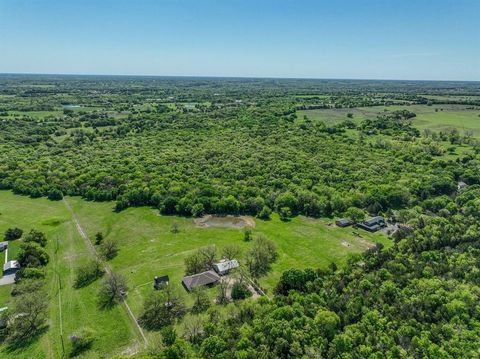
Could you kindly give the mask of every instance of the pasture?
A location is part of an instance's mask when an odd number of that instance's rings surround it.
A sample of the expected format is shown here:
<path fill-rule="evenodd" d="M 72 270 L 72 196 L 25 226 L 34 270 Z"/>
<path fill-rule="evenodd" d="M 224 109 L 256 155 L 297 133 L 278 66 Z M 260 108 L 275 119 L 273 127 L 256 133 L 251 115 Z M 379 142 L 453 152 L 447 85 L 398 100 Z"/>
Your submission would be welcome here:
<path fill-rule="evenodd" d="M 313 121 L 321 120 L 330 126 L 341 122 L 347 119 L 347 113 L 353 113 L 353 121 L 359 123 L 368 118 L 374 118 L 380 114 L 386 112 L 391 112 L 404 109 L 416 113 L 417 116 L 413 119 L 413 125 L 421 130 L 428 129 L 438 132 L 443 131 L 448 131 L 455 127 L 462 135 L 467 131 L 471 131 L 475 137 L 480 137 L 480 109 L 468 109 L 472 106 L 444 104 L 431 106 L 423 105 L 414 105 L 361 107 L 355 108 L 329 109 L 307 110 L 297 111 L 298 119 L 303 119 L 304 114 Z"/>
<path fill-rule="evenodd" d="M 111 348 L 116 348 L 115 353 L 133 350 L 139 343 L 135 330 L 121 305 L 109 310 L 98 309 L 96 295 L 99 285 L 98 281 L 82 289 L 72 289 L 75 269 L 92 256 L 77 231 L 70 213 L 61 200 L 57 202 L 14 195 L 7 191 L 0 191 L 0 234 L 10 227 L 18 226 L 25 231 L 35 228 L 45 232 L 49 239 L 48 249 L 51 257 L 47 270 L 50 306 L 50 319 L 48 332 L 32 345 L 14 352 L 17 357 L 56 357 L 62 354 L 61 333 L 67 345 L 69 335 L 84 326 L 93 329 L 97 339 L 91 352 L 99 356 L 111 354 Z M 91 241 L 97 232 L 102 232 L 106 238 L 112 238 L 119 243 L 119 255 L 109 262 L 113 271 L 121 273 L 127 277 L 129 286 L 128 302 L 136 317 L 140 314 L 145 296 L 153 290 L 153 276 L 169 274 L 171 283 L 184 296 L 188 305 L 192 304 L 192 299 L 181 286 L 181 280 L 184 275 L 184 260 L 186 256 L 202 246 L 216 245 L 219 257 L 223 247 L 230 243 L 236 243 L 245 252 L 252 243 L 243 241 L 243 230 L 238 228 L 203 227 L 196 225 L 192 218 L 159 215 L 157 210 L 145 207 L 130 208 L 118 213 L 113 212 L 113 202 L 89 202 L 77 197 L 69 197 L 68 200 Z M 339 228 L 327 225 L 332 219 L 315 219 L 299 217 L 283 223 L 276 214 L 270 221 L 255 220 L 254 235 L 262 233 L 277 244 L 279 257 L 269 274 L 259 281 L 270 295 L 283 270 L 291 268 L 326 267 L 332 262 L 342 265 L 350 254 L 363 252 L 371 242 L 380 242 L 387 246 L 391 242 L 383 233 L 371 234 L 362 232 L 363 238 L 359 239 L 352 234 L 352 228 Z M 0 306 L 9 306 L 11 286 L 0 287 Z M 178 223 L 179 233 L 171 233 L 172 222 Z M 212 298 L 217 291 L 213 288 L 208 291 Z"/>
<path fill-rule="evenodd" d="M 37 199 L 14 195 L 10 192 L 0 190 L 0 233 L 4 233 L 7 228 L 15 226 L 21 228 L 26 232 L 33 228 L 40 230 L 46 233 L 49 239 L 48 249 L 50 257 L 50 262 L 47 267 L 47 287 L 50 301 L 49 328 L 45 334 L 31 344 L 21 348 L 8 348 L 0 345 L 0 357 L 31 358 L 57 358 L 62 356 L 62 332 L 65 346 L 68 347 L 68 336 L 82 327 L 88 327 L 94 330 L 97 340 L 94 344 L 92 352 L 93 357 L 99 357 L 107 354 L 112 354 L 112 348 L 116 348 L 114 352 L 119 353 L 135 344 L 135 338 L 128 318 L 119 306 L 107 311 L 98 309 L 96 302 L 96 295 L 98 288 L 98 283 L 94 283 L 87 287 L 80 289 L 72 289 L 75 268 L 89 259 L 89 254 L 72 221 L 69 213 L 62 202 L 54 202 L 43 198 Z M 8 306 L 11 299 L 10 294 L 12 286 L 1 286 L 0 291 L 0 307 Z"/>

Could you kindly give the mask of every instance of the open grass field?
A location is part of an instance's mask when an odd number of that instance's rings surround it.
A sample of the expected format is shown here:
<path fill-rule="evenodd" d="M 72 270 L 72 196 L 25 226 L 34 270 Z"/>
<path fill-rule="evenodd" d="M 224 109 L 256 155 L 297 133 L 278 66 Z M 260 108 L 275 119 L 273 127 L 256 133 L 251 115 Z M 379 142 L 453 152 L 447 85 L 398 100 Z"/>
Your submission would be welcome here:
<path fill-rule="evenodd" d="M 62 354 L 61 332 L 63 331 L 64 341 L 67 349 L 68 336 L 83 326 L 90 327 L 95 331 L 97 339 L 91 352 L 92 358 L 100 357 L 113 352 L 120 352 L 135 344 L 135 337 L 127 316 L 119 306 L 108 311 L 99 310 L 96 304 L 97 282 L 83 289 L 73 289 L 74 269 L 89 258 L 89 254 L 74 225 L 67 210 L 62 202 L 53 202 L 46 199 L 31 199 L 27 197 L 18 196 L 6 191 L 0 191 L 0 233 L 4 233 L 7 228 L 17 226 L 21 228 L 26 232 L 33 228 L 40 230 L 46 233 L 49 239 L 48 249 L 50 256 L 50 262 L 47 268 L 47 286 L 50 304 L 50 316 L 48 332 L 32 344 L 15 350 L 0 346 L 0 358 L 60 358 Z M 9 306 L 11 286 L 2 286 L 0 290 L 0 307 Z M 60 276 L 61 289 L 59 298 L 59 285 L 57 272 Z M 58 251 L 55 250 L 58 238 Z"/>
<path fill-rule="evenodd" d="M 149 208 L 130 208 L 120 213 L 113 212 L 113 203 L 106 202 L 100 203 L 87 202 L 79 198 L 69 198 L 74 210 L 90 238 L 99 231 L 119 242 L 120 251 L 118 256 L 110 262 L 113 269 L 125 275 L 129 280 L 131 291 L 128 301 L 133 310 L 138 313 L 141 308 L 142 298 L 145 293 L 152 290 L 153 276 L 168 274 L 172 283 L 181 289 L 181 280 L 184 275 L 184 260 L 186 256 L 202 246 L 215 245 L 220 255 L 221 249 L 229 243 L 237 243 L 245 252 L 251 244 L 243 241 L 243 230 L 233 228 L 209 228 L 197 227 L 192 218 L 185 218 L 170 216 L 160 216 L 157 210 Z M 288 222 L 283 222 L 276 215 L 269 221 L 256 220 L 255 234 L 262 233 L 277 244 L 280 258 L 274 265 L 270 274 L 260 281 L 267 291 L 272 290 L 282 272 L 290 268 L 325 267 L 331 262 L 344 263 L 349 253 L 358 253 L 366 249 L 365 243 L 354 238 L 351 227 L 343 229 L 327 226 L 327 220 L 298 217 Z M 390 241 L 384 234 L 365 234 L 365 239 L 389 245 Z M 180 229 L 179 233 L 171 233 L 172 222 L 176 222 Z"/>
<path fill-rule="evenodd" d="M 57 202 L 14 195 L 10 192 L 0 190 L 0 234 L 10 227 L 17 226 L 26 231 L 35 228 L 47 233 L 49 240 L 48 248 L 51 258 L 47 271 L 50 308 L 50 323 L 48 332 L 32 345 L 10 353 L 6 348 L 0 348 L 0 357 L 37 358 L 55 358 L 61 356 L 62 350 L 60 335 L 63 331 L 65 344 L 73 332 L 83 326 L 93 329 L 97 338 L 90 355 L 97 358 L 111 353 L 112 347 L 118 353 L 134 348 L 138 343 L 138 336 L 121 305 L 109 310 L 99 310 L 96 301 L 98 282 L 81 289 L 73 289 L 74 271 L 77 266 L 89 259 L 91 255 L 76 229 L 70 213 L 61 200 Z M 168 274 L 172 283 L 185 297 L 188 305 L 194 300 L 181 288 L 181 280 L 184 275 L 184 259 L 190 253 L 203 246 L 212 244 L 216 246 L 220 257 L 221 248 L 230 243 L 237 243 L 245 252 L 251 244 L 243 241 L 243 230 L 234 228 L 208 228 L 198 227 L 191 218 L 160 216 L 157 210 L 145 207 L 128 209 L 120 213 L 113 212 L 113 202 L 88 202 L 76 197 L 69 197 L 68 201 L 89 238 L 93 239 L 96 232 L 101 231 L 106 237 L 117 240 L 120 248 L 118 256 L 109 262 L 113 270 L 126 276 L 129 284 L 128 303 L 137 317 L 141 311 L 143 302 L 147 294 L 153 290 L 153 276 Z M 390 246 L 390 240 L 382 233 L 372 234 L 364 233 L 364 239 L 356 238 L 352 233 L 352 228 L 339 228 L 327 225 L 329 219 L 314 219 L 298 217 L 284 223 L 276 215 L 269 221 L 256 220 L 255 234 L 262 233 L 275 242 L 280 256 L 269 274 L 260 281 L 270 294 L 283 271 L 290 268 L 325 267 L 332 262 L 342 265 L 350 253 L 358 253 L 366 249 L 371 242 L 379 242 Z M 0 287 L 0 306 L 9 306 L 11 286 Z M 171 233 L 172 222 L 178 223 L 180 233 Z M 213 287 L 208 293 L 213 297 L 217 291 Z M 60 276 L 61 288 L 59 292 L 58 272 Z"/>
<path fill-rule="evenodd" d="M 393 112 L 393 111 L 406 109 L 417 114 L 417 117 L 413 119 L 413 123 L 418 129 L 422 130 L 427 128 L 436 132 L 445 131 L 454 128 L 458 129 L 462 135 L 466 130 L 473 131 L 473 136 L 480 137 L 480 109 L 473 110 L 464 105 L 434 105 L 430 106 L 424 105 L 414 105 L 408 106 L 403 105 L 399 106 L 382 106 L 351 108 L 335 109 L 325 109 L 298 111 L 297 114 L 300 120 L 305 115 L 314 121 L 321 120 L 328 124 L 335 124 L 346 120 L 348 112 L 353 114 L 353 120 L 359 123 L 363 120 L 369 118 L 374 118 L 378 115 L 386 111 Z"/>

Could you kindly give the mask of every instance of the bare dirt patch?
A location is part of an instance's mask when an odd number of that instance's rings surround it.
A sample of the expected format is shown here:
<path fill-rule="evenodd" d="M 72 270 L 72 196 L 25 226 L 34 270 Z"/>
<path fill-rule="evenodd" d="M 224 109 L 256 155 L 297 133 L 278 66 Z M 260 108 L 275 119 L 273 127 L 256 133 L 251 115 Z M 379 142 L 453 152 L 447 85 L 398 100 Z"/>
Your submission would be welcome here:
<path fill-rule="evenodd" d="M 209 227 L 232 228 L 239 228 L 250 227 L 255 228 L 255 222 L 252 217 L 244 216 L 218 216 L 206 215 L 202 217 L 194 219 L 195 224 L 199 227 L 207 228 Z"/>
<path fill-rule="evenodd" d="M 367 249 L 371 249 L 376 247 L 376 244 L 373 242 L 363 239 L 358 238 L 358 239 L 354 240 L 357 241 L 362 248 Z"/>
<path fill-rule="evenodd" d="M 362 248 L 360 249 L 366 250 L 374 248 L 376 245 L 375 243 L 361 238 L 355 238 L 351 239 L 346 239 L 341 242 L 342 246 L 343 246 L 348 248 L 354 246 Z"/>

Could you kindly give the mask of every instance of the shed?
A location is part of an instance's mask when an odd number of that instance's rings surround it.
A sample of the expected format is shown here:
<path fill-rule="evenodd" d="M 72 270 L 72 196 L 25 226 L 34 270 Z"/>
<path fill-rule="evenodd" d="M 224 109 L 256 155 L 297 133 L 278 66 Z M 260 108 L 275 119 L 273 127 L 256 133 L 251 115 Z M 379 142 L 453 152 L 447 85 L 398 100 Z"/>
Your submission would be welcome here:
<path fill-rule="evenodd" d="M 340 218 L 334 223 L 339 227 L 346 227 L 352 225 L 353 223 L 354 222 L 347 218 Z"/>
<path fill-rule="evenodd" d="M 219 274 L 218 276 L 214 271 L 211 270 L 185 277 L 182 280 L 182 284 L 189 293 L 193 289 L 197 287 L 204 286 L 211 286 L 220 280 Z"/>
<path fill-rule="evenodd" d="M 377 216 L 370 219 L 357 224 L 357 227 L 366 230 L 366 231 L 373 232 L 377 231 L 386 226 L 386 223 L 384 218 L 380 216 Z"/>
<path fill-rule="evenodd" d="M 459 191 L 467 187 L 468 187 L 467 183 L 463 182 L 464 181 L 459 181 L 457 184 L 457 188 Z"/>
<path fill-rule="evenodd" d="M 154 289 L 158 289 L 157 290 L 165 288 L 169 283 L 169 277 L 168 275 L 165 275 L 161 276 L 155 276 L 154 279 Z"/>
<path fill-rule="evenodd" d="M 7 262 L 3 265 L 3 274 L 5 275 L 9 274 L 13 274 L 17 272 L 20 268 L 21 267 L 18 261 L 16 260 L 12 260 Z"/>
<path fill-rule="evenodd" d="M 223 275 L 227 274 L 231 270 L 239 267 L 239 262 L 235 259 L 230 260 L 226 259 L 224 259 L 219 262 L 213 264 L 214 269 L 219 275 Z"/>
<path fill-rule="evenodd" d="M 0 242 L 0 252 L 1 252 L 7 249 L 8 247 L 8 242 L 6 241 L 2 241 L 4 242 Z"/>

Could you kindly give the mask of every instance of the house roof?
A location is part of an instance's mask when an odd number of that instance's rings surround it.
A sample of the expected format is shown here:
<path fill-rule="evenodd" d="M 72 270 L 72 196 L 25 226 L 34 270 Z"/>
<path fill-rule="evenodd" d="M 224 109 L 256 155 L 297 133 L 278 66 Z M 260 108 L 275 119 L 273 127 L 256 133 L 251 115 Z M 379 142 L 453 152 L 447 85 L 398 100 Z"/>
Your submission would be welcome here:
<path fill-rule="evenodd" d="M 377 216 L 363 222 L 364 225 L 369 226 L 373 226 L 377 225 L 381 222 L 383 223 L 385 222 L 384 218 L 380 216 Z"/>
<path fill-rule="evenodd" d="M 6 262 L 3 266 L 3 271 L 5 271 L 11 269 L 19 269 L 20 267 L 20 265 L 18 261 L 16 260 Z"/>
<path fill-rule="evenodd" d="M 212 284 L 218 281 L 221 278 L 214 271 L 210 270 L 208 271 L 189 276 L 184 277 L 182 281 L 186 288 L 189 290 L 196 287 L 201 286 Z"/>
<path fill-rule="evenodd" d="M 235 259 L 231 259 L 233 260 L 223 260 L 217 263 L 214 263 L 213 265 L 214 269 L 218 272 L 222 272 L 237 268 L 239 267 L 239 262 Z"/>

